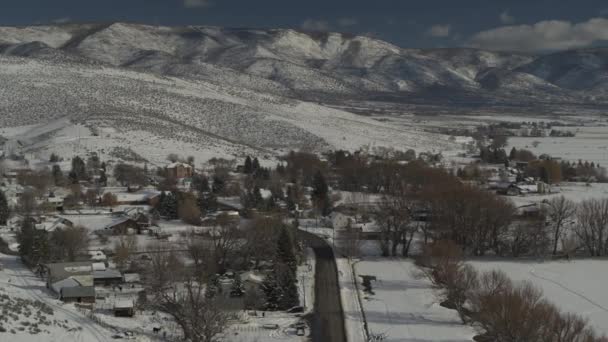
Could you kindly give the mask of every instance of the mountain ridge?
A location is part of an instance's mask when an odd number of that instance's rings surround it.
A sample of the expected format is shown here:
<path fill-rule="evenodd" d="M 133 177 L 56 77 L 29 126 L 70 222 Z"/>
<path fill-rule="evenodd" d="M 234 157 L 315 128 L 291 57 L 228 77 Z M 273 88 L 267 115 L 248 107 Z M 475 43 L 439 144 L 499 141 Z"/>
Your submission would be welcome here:
<path fill-rule="evenodd" d="M 587 83 L 585 75 L 576 75 L 576 66 L 585 63 L 584 56 L 574 62 L 574 74 L 565 79 L 556 80 L 554 75 L 544 75 L 535 65 L 552 58 L 561 54 L 583 55 L 593 53 L 608 62 L 607 49 L 586 49 L 543 55 L 489 51 L 470 48 L 418 49 L 403 48 L 375 38 L 332 32 L 315 32 L 290 29 L 268 29 L 226 28 L 211 26 L 158 26 L 117 22 L 100 24 L 67 24 L 23 27 L 0 27 L 1 53 L 33 58 L 62 57 L 79 62 L 87 61 L 181 77 L 223 81 L 222 72 L 252 79 L 236 85 L 260 91 L 265 91 L 256 82 L 263 82 L 273 93 L 298 98 L 326 100 L 330 98 L 371 98 L 380 94 L 409 96 L 439 85 L 456 89 L 478 91 L 481 99 L 496 94 L 498 99 L 506 97 L 516 103 L 520 98 L 530 102 L 536 98 L 561 102 L 575 101 L 604 101 L 608 96 L 608 80 L 600 67 L 583 69 L 588 74 L 597 71 L 602 75 L 592 84 Z M 480 75 L 491 69 L 499 69 L 500 82 L 503 86 L 490 89 L 478 82 Z M 22 45 L 36 42 L 46 44 L 30 51 Z"/>

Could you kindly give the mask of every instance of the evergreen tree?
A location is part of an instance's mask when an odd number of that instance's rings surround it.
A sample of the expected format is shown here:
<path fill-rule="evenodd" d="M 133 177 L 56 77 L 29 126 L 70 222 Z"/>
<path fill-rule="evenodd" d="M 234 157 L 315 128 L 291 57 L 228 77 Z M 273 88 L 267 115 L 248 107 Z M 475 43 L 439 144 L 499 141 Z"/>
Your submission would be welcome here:
<path fill-rule="evenodd" d="M 281 291 L 274 271 L 266 276 L 262 284 L 261 288 L 264 293 L 266 301 L 264 305 L 265 309 L 271 311 L 278 310 L 279 301 L 281 297 Z"/>
<path fill-rule="evenodd" d="M 313 183 L 312 200 L 316 208 L 320 211 L 321 215 L 325 216 L 329 214 L 331 210 L 330 206 L 329 195 L 329 189 L 325 179 L 323 175 L 319 170 L 313 177 Z"/>
<path fill-rule="evenodd" d="M 56 164 L 52 166 L 52 174 L 55 186 L 62 186 L 63 184 L 64 179 L 63 178 L 64 176 L 62 171 L 59 165 L 57 164 Z"/>
<path fill-rule="evenodd" d="M 509 159 L 513 160 L 517 158 L 517 150 L 514 146 L 511 150 L 511 152 L 509 154 Z"/>
<path fill-rule="evenodd" d="M 287 310 L 294 307 L 299 305 L 299 296 L 296 277 L 295 272 L 290 272 L 288 265 L 283 264 L 279 264 L 275 266 L 275 273 L 278 278 L 278 284 L 280 289 L 278 301 L 277 305 L 279 310 Z"/>
<path fill-rule="evenodd" d="M 287 265 L 291 271 L 295 274 L 296 269 L 297 265 L 297 260 L 295 254 L 295 246 L 292 235 L 285 226 L 280 231 L 279 236 L 277 240 L 277 247 L 276 256 L 277 262 Z"/>
<path fill-rule="evenodd" d="M 81 180 L 83 180 L 87 179 L 87 175 L 85 163 L 80 157 L 77 156 L 72 159 L 72 168 L 70 173 L 70 177 L 73 183 L 75 183 Z"/>
<path fill-rule="evenodd" d="M 31 265 L 35 265 L 44 260 L 48 260 L 50 253 L 49 241 L 46 230 L 39 230 L 35 228 L 35 223 L 31 217 L 24 217 L 21 228 L 17 235 L 17 240 L 19 244 L 19 254 L 23 260 Z"/>
<path fill-rule="evenodd" d="M 260 168 L 260 164 L 258 159 L 257 157 L 253 159 L 252 166 L 252 171 L 253 173 L 257 172 Z"/>
<path fill-rule="evenodd" d="M 106 173 L 102 168 L 99 180 L 99 184 L 103 186 L 107 186 L 107 177 Z"/>
<path fill-rule="evenodd" d="M 247 156 L 244 165 L 244 173 L 247 174 L 251 174 L 253 173 L 253 169 L 252 160 L 250 156 Z"/>
<path fill-rule="evenodd" d="M 1 190 L 0 193 L 0 225 L 6 225 L 8 220 L 10 216 L 10 212 L 7 199 L 5 195 Z"/>
<path fill-rule="evenodd" d="M 159 210 L 160 215 L 169 219 L 178 219 L 178 214 L 177 205 L 178 207 L 177 197 L 174 193 L 170 192 L 165 194 L 164 198 L 161 198 Z M 162 195 L 161 193 L 161 197 L 163 197 Z"/>
<path fill-rule="evenodd" d="M 263 207 L 264 200 L 261 194 L 260 188 L 256 185 L 253 189 L 251 195 L 251 203 L 253 208 L 257 208 L 259 209 Z"/>
<path fill-rule="evenodd" d="M 212 192 L 216 194 L 220 193 L 224 190 L 225 186 L 225 181 L 223 178 L 219 177 L 216 175 L 214 175 L 213 179 L 213 183 Z"/>
<path fill-rule="evenodd" d="M 232 284 L 230 294 L 231 297 L 242 297 L 245 293 L 244 287 L 242 283 L 241 277 L 237 274 L 236 276 L 233 283 Z"/>

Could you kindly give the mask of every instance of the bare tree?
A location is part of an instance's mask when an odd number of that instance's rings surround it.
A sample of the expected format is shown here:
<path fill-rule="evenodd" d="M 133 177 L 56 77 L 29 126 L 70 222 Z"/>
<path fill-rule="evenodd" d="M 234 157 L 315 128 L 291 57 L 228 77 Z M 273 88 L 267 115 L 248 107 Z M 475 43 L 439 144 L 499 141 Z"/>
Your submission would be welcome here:
<path fill-rule="evenodd" d="M 225 330 L 229 316 L 222 309 L 221 300 L 213 296 L 207 295 L 204 281 L 206 274 L 192 271 L 193 269 L 185 267 L 178 253 L 168 248 L 169 245 L 158 244 L 150 247 L 151 260 L 148 272 L 148 283 L 155 296 L 155 308 L 170 314 L 183 331 L 184 339 L 194 342 L 218 342 L 218 336 Z"/>
<path fill-rule="evenodd" d="M 205 285 L 191 277 L 188 277 L 181 282 L 173 285 L 158 294 L 158 308 L 170 314 L 181 328 L 184 334 L 184 339 L 194 342 L 215 342 L 219 340 L 218 335 L 222 333 L 226 328 L 229 316 L 221 309 L 220 299 L 210 297 L 205 295 Z"/>
<path fill-rule="evenodd" d="M 87 230 L 81 226 L 76 226 L 72 227 L 68 227 L 63 229 L 58 229 L 53 232 L 51 237 L 51 241 L 54 246 L 53 250 L 59 258 L 65 258 L 69 261 L 75 261 L 78 255 L 87 249 L 89 241 Z"/>
<path fill-rule="evenodd" d="M 385 256 L 391 255 L 396 257 L 398 247 L 402 246 L 402 255 L 407 257 L 414 235 L 418 231 L 418 226 L 412 223 L 411 219 L 412 213 L 411 203 L 407 195 L 407 188 L 404 184 L 400 186 L 393 186 L 393 191 L 385 196 L 376 213 L 376 219 L 380 227 L 381 233 L 381 246 Z"/>
<path fill-rule="evenodd" d="M 114 249 L 115 254 L 114 256 L 114 260 L 117 265 L 119 269 L 124 270 L 132 254 L 137 251 L 137 239 L 135 235 L 119 235 L 118 240 L 115 244 Z"/>
<path fill-rule="evenodd" d="M 280 217 L 256 217 L 246 229 L 244 233 L 246 242 L 244 246 L 243 251 L 247 258 L 253 262 L 253 267 L 257 269 L 261 261 L 271 259 L 273 258 L 276 251 L 275 246 L 280 230 L 283 229 L 284 225 Z"/>
<path fill-rule="evenodd" d="M 349 218 L 346 226 L 343 233 L 342 241 L 342 246 L 344 254 L 349 258 L 358 257 L 362 243 L 361 234 L 361 230 L 355 227 L 351 219 Z"/>
<path fill-rule="evenodd" d="M 465 323 L 469 322 L 470 312 L 466 304 L 478 286 L 478 275 L 475 269 L 470 265 L 465 263 L 462 257 L 462 250 L 454 242 L 447 240 L 441 240 L 425 246 L 423 254 L 415 261 L 420 271 L 419 276 L 428 278 L 431 282 L 439 291 L 439 297 L 442 301 L 443 306 L 457 310 L 462 321 Z"/>
<path fill-rule="evenodd" d="M 182 273 L 185 269 L 179 254 L 174 250 L 170 244 L 166 243 L 154 243 L 147 246 L 146 251 L 150 257 L 150 262 L 146 273 L 147 283 L 151 288 L 154 293 L 159 293 L 169 287 L 174 283 L 179 282 L 182 278 Z"/>
<path fill-rule="evenodd" d="M 562 230 L 565 224 L 567 224 L 569 220 L 571 220 L 576 213 L 576 207 L 573 201 L 568 200 L 563 196 L 559 196 L 561 197 L 554 198 L 548 202 L 548 207 L 547 214 L 550 219 L 552 224 L 553 234 L 553 255 L 556 255 L 557 251 L 558 242 L 562 236 Z"/>
<path fill-rule="evenodd" d="M 102 205 L 107 207 L 111 207 L 111 208 L 117 205 L 118 203 L 117 196 L 109 192 L 105 193 L 104 193 L 101 200 Z"/>
<path fill-rule="evenodd" d="M 582 202 L 579 206 L 576 214 L 577 224 L 575 232 L 591 256 L 604 256 L 608 254 L 608 199 L 592 199 Z"/>
<path fill-rule="evenodd" d="M 187 193 L 181 193 L 178 200 L 178 216 L 183 222 L 194 225 L 201 225 L 201 212 L 197 203 L 197 199 L 195 198 L 193 194 Z"/>
<path fill-rule="evenodd" d="M 239 220 L 231 217 L 226 213 L 218 215 L 216 222 L 209 232 L 212 243 L 214 260 L 217 264 L 218 270 L 221 274 L 226 269 L 228 260 L 239 246 L 239 237 L 238 226 Z"/>

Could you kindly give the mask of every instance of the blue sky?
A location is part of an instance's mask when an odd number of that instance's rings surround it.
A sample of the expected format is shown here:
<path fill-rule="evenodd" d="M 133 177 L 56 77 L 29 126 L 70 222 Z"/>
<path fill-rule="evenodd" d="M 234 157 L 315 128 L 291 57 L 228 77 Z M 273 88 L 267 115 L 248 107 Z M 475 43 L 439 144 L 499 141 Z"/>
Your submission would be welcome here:
<path fill-rule="evenodd" d="M 404 47 L 435 47 L 468 46 L 497 49 L 534 51 L 539 50 L 555 50 L 601 44 L 608 39 L 608 0 L 446 0 L 309 0 L 305 1 L 289 0 L 2 0 L 0 11 L 0 25 L 24 25 L 66 21 L 83 22 L 132 21 L 153 24 L 180 25 L 212 25 L 236 27 L 285 27 L 315 30 L 330 30 L 372 35 Z"/>

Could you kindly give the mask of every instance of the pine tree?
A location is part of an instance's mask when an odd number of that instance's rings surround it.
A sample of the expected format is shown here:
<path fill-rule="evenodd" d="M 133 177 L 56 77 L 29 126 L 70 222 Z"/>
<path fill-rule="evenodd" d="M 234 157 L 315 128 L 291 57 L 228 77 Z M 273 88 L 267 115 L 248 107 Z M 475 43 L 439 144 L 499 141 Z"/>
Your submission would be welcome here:
<path fill-rule="evenodd" d="M 85 180 L 87 177 L 86 171 L 86 167 L 85 162 L 79 157 L 77 156 L 72 159 L 72 168 L 70 174 L 70 178 L 72 179 L 73 183 L 75 183 L 81 180 Z"/>
<path fill-rule="evenodd" d="M 160 215 L 169 219 L 177 219 L 178 215 L 177 206 L 178 206 L 176 194 L 172 193 L 163 193 L 161 194 L 161 198 L 159 202 L 159 211 Z"/>
<path fill-rule="evenodd" d="M 5 195 L 1 190 L 0 193 L 0 225 L 6 225 L 8 220 L 10 216 L 10 212 L 7 199 Z"/>
<path fill-rule="evenodd" d="M 258 158 L 254 158 L 252 164 L 252 172 L 254 172 L 254 173 L 260 169 L 260 164 Z"/>
<path fill-rule="evenodd" d="M 261 288 L 264 293 L 266 301 L 264 305 L 265 309 L 271 311 L 277 310 L 280 297 L 281 297 L 281 292 L 274 271 L 266 276 L 262 284 Z"/>
<path fill-rule="evenodd" d="M 329 196 L 329 191 L 328 186 L 323 175 L 319 170 L 313 177 L 313 184 L 312 199 L 314 204 L 316 208 L 320 211 L 321 215 L 325 216 L 329 214 L 331 209 L 330 206 Z"/>
<path fill-rule="evenodd" d="M 244 172 L 245 174 L 249 174 L 253 173 L 253 169 L 252 160 L 250 156 L 247 156 L 244 165 Z"/>
<path fill-rule="evenodd" d="M 291 271 L 295 273 L 297 265 L 297 260 L 295 255 L 295 251 L 293 239 L 288 229 L 284 227 L 280 230 L 279 236 L 277 240 L 277 247 L 276 256 L 277 262 L 287 265 Z"/>
<path fill-rule="evenodd" d="M 236 276 L 233 283 L 232 284 L 230 294 L 231 297 L 241 297 L 245 294 L 244 287 L 242 283 L 242 281 L 239 275 L 236 275 Z"/>
<path fill-rule="evenodd" d="M 46 230 L 39 230 L 35 228 L 35 223 L 31 217 L 24 217 L 21 228 L 17 235 L 17 240 L 19 244 L 19 253 L 23 260 L 32 265 L 36 265 L 42 260 L 48 260 L 50 254 L 49 239 Z"/>
<path fill-rule="evenodd" d="M 281 291 L 278 303 L 278 309 L 281 310 L 289 310 L 289 309 L 299 305 L 299 296 L 295 273 L 284 270 L 288 266 L 284 265 L 279 265 L 278 274 L 280 275 L 279 284 Z M 280 271 L 282 267 L 283 271 Z"/>

